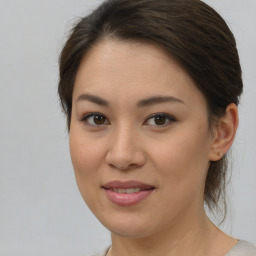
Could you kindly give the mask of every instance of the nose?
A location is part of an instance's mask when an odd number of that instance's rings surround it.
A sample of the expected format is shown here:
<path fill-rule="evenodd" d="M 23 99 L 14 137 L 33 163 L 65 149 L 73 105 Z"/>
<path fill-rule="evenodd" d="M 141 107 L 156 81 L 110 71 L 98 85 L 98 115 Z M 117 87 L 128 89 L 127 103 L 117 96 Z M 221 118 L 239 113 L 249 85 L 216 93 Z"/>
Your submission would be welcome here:
<path fill-rule="evenodd" d="M 126 127 L 121 127 L 112 131 L 112 135 L 111 133 L 108 150 L 106 157 L 106 162 L 112 167 L 122 170 L 128 170 L 140 167 L 144 165 L 146 160 L 145 154 L 143 150 L 143 146 L 140 142 L 138 134 L 133 130 Z"/>

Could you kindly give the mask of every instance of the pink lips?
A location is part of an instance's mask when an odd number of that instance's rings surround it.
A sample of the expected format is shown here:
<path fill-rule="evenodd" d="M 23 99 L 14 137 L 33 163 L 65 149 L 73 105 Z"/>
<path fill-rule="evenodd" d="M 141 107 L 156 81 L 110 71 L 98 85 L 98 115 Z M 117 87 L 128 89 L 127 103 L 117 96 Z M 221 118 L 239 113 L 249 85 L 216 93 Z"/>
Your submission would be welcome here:
<path fill-rule="evenodd" d="M 117 181 L 112 181 L 102 186 L 102 187 L 105 191 L 107 196 L 110 200 L 112 202 L 120 206 L 130 206 L 134 205 L 138 203 L 150 195 L 155 188 L 154 186 L 140 182 L 131 180 L 132 181 L 129 181 L 123 182 L 115 180 Z M 140 191 L 132 192 L 131 193 L 131 189 L 140 189 Z M 125 188 L 129 190 L 129 193 L 123 193 Z M 113 190 L 118 190 L 117 189 L 120 191 L 115 191 Z M 121 189 L 122 192 L 120 192 Z"/>

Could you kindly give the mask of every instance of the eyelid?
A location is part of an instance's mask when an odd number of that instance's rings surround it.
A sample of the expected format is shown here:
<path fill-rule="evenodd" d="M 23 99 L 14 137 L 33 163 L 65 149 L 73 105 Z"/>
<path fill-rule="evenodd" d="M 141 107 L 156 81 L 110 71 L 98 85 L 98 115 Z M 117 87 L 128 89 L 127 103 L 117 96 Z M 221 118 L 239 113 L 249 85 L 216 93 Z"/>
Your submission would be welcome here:
<path fill-rule="evenodd" d="M 110 123 L 105 115 L 99 112 L 89 112 L 91 113 L 84 114 L 80 120 L 82 122 L 86 125 L 89 126 L 99 128 L 106 125 L 109 125 Z M 146 121 L 142 124 L 144 125 L 151 119 L 159 116 L 164 117 L 168 120 L 168 123 L 163 125 L 147 125 L 149 126 L 158 128 L 162 128 L 167 126 L 176 121 L 178 120 L 173 116 L 169 114 L 162 112 L 157 112 L 159 113 L 154 113 L 150 115 L 146 118 Z M 99 125 L 95 124 L 90 124 L 88 121 L 89 117 L 98 116 L 96 115 L 104 117 L 106 122 L 108 123 L 104 122 L 104 123 Z"/>
<path fill-rule="evenodd" d="M 82 122 L 86 125 L 89 126 L 99 128 L 103 126 L 105 126 L 105 125 L 110 123 L 105 115 L 99 112 L 89 112 L 91 113 L 84 114 L 80 120 Z M 98 116 L 96 115 L 101 116 L 105 118 L 106 121 L 107 119 L 107 123 L 102 124 L 100 125 L 87 123 L 89 122 L 87 120 L 91 117 L 96 116 Z"/>
<path fill-rule="evenodd" d="M 144 123 L 144 124 L 149 120 L 152 118 L 159 116 L 167 118 L 169 122 L 168 122 L 169 124 L 161 125 L 148 125 L 152 127 L 152 126 L 158 128 L 162 128 L 168 126 L 171 122 L 172 123 L 178 120 L 173 116 L 169 114 L 162 112 L 158 112 L 160 113 L 156 113 L 152 114 L 148 117 L 147 118 L 145 122 Z"/>

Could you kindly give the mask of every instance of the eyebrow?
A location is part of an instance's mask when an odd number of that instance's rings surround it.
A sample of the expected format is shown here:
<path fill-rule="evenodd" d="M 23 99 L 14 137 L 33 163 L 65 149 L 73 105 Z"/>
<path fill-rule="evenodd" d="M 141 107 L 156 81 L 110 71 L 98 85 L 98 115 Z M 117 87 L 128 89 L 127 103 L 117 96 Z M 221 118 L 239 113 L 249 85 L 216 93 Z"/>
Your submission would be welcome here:
<path fill-rule="evenodd" d="M 161 103 L 171 102 L 184 103 L 181 99 L 176 98 L 172 96 L 154 96 L 152 97 L 138 101 L 136 105 L 138 106 L 136 107 L 143 107 L 150 106 Z M 104 99 L 94 95 L 88 94 L 81 94 L 76 100 L 76 102 L 83 101 L 89 101 L 98 105 L 104 106 L 108 107 L 110 105 L 109 102 Z"/>
<path fill-rule="evenodd" d="M 89 94 L 81 94 L 76 100 L 76 102 L 83 101 L 89 101 L 96 104 L 103 106 L 109 106 L 109 103 L 105 100 L 97 96 L 96 96 Z"/>
<path fill-rule="evenodd" d="M 148 98 L 149 99 L 140 100 L 137 104 L 138 107 L 142 107 L 149 106 L 156 104 L 168 102 L 172 102 L 183 103 L 183 104 L 185 103 L 181 100 L 172 96 L 155 96 Z"/>

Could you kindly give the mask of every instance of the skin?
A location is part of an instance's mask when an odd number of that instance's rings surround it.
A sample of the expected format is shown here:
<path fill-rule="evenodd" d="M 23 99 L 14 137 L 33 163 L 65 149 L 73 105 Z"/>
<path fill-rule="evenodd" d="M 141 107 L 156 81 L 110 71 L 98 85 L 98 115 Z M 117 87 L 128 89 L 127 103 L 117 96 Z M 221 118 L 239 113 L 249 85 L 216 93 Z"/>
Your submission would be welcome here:
<path fill-rule="evenodd" d="M 108 254 L 113 256 L 140 255 L 181 255 L 223 255 L 238 241 L 220 231 L 206 216 L 203 205 L 204 185 L 210 161 L 215 161 L 221 158 L 220 152 L 225 154 L 232 144 L 238 123 L 237 107 L 233 104 L 228 105 L 225 115 L 211 133 L 208 123 L 206 100 L 187 73 L 160 48 L 151 44 L 126 42 L 110 39 L 105 39 L 95 45 L 83 58 L 76 77 L 73 95 L 73 104 L 70 131 L 70 151 L 78 187 L 87 205 L 104 226 L 111 231 L 112 247 Z M 112 180 L 137 180 L 154 186 L 155 190 L 145 199 L 133 206 L 118 206 L 109 200 L 101 186 Z M 139 101 L 158 96 L 168 96 L 179 99 L 142 106 L 138 106 Z M 170 120 L 163 118 L 159 125 L 151 114 L 164 113 L 171 116 Z M 91 101 L 85 94 L 97 97 L 107 102 L 108 106 Z M 94 117 L 85 118 L 88 114 L 96 112 L 100 113 L 102 122 L 96 124 Z"/>

